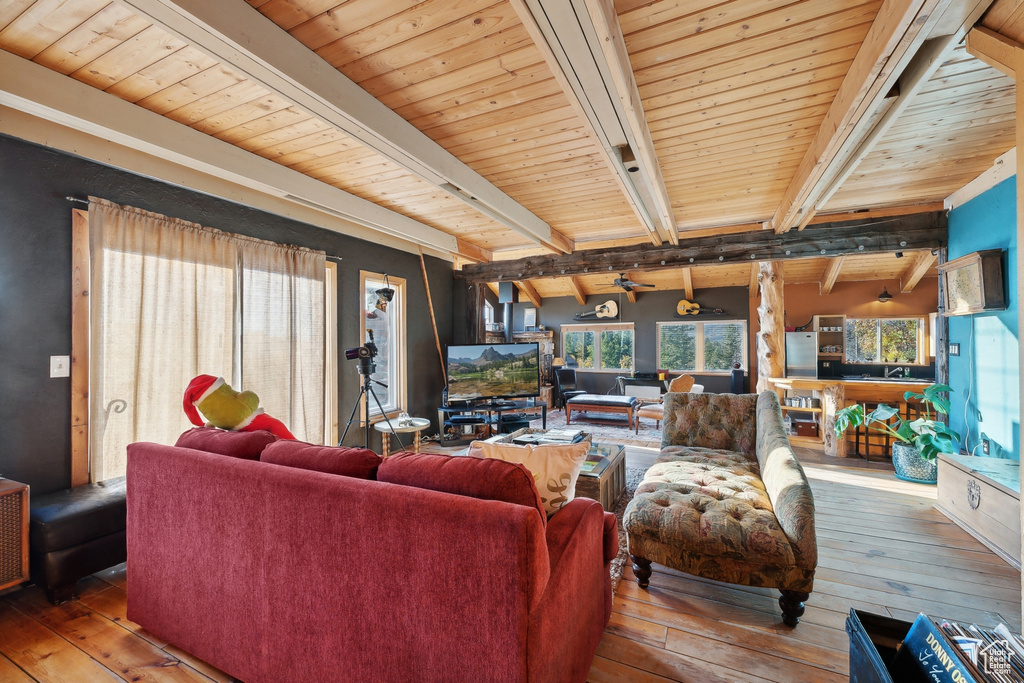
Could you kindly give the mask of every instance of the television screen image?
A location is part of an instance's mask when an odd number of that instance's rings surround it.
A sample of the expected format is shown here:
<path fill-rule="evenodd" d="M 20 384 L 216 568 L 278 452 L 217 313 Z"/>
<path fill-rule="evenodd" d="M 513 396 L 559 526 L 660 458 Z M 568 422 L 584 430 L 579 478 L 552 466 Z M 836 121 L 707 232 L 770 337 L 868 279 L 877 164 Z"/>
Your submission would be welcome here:
<path fill-rule="evenodd" d="M 537 342 L 514 344 L 510 343 L 459 345 L 447 346 L 448 402 L 477 401 L 502 398 L 523 398 L 540 396 L 539 348 Z"/>

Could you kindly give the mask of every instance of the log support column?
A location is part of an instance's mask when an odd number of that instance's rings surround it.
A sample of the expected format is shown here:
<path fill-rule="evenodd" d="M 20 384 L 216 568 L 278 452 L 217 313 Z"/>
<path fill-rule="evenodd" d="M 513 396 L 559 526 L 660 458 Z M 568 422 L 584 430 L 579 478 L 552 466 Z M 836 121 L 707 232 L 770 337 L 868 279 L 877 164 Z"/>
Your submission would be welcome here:
<path fill-rule="evenodd" d="M 835 429 L 836 412 L 843 408 L 845 403 L 845 388 L 842 383 L 826 384 L 823 390 L 822 395 L 823 418 L 822 425 L 824 441 L 824 450 L 827 455 L 834 457 L 847 457 L 847 443 L 845 438 L 836 436 Z"/>
<path fill-rule="evenodd" d="M 758 377 L 756 387 L 757 394 L 773 388 L 767 379 L 783 377 L 785 370 L 785 352 L 784 283 L 782 263 L 778 261 L 760 262 L 758 278 L 761 300 L 757 310 L 760 328 L 757 338 Z"/>

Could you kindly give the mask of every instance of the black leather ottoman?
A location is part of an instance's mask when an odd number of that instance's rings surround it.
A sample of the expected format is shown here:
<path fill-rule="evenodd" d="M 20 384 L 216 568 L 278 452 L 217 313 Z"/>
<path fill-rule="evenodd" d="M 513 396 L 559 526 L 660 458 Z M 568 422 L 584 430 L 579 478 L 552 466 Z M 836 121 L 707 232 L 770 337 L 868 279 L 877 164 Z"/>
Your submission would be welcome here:
<path fill-rule="evenodd" d="M 32 579 L 44 588 L 51 603 L 59 604 L 75 597 L 77 580 L 101 570 L 126 561 L 126 497 L 125 476 L 105 481 L 34 497 L 30 501 L 30 565 Z"/>

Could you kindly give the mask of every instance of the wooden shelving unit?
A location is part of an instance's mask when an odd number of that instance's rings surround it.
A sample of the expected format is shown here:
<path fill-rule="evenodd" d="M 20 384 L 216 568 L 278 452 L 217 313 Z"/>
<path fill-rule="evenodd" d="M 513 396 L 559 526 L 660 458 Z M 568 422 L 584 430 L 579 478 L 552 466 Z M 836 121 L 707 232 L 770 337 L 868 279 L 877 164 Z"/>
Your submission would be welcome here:
<path fill-rule="evenodd" d="M 817 332 L 818 359 L 841 360 L 844 354 L 845 336 L 845 315 L 816 315 L 814 321 L 814 327 Z M 823 352 L 821 349 L 827 347 L 836 347 L 838 351 Z"/>

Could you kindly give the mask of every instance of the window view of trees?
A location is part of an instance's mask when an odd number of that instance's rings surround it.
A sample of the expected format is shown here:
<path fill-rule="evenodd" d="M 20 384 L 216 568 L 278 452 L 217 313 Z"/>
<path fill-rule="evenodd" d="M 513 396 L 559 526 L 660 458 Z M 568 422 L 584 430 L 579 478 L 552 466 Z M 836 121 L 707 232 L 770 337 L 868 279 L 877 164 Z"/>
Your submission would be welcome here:
<path fill-rule="evenodd" d="M 737 361 L 745 368 L 746 326 L 744 322 L 732 322 L 710 323 L 658 323 L 658 367 L 674 371 L 705 372 L 727 372 Z"/>
<path fill-rule="evenodd" d="M 633 369 L 633 330 L 606 330 L 601 332 L 600 356 L 602 369 Z"/>
<path fill-rule="evenodd" d="M 880 321 L 880 331 L 881 359 L 885 362 L 898 362 L 913 363 L 918 362 L 918 321 L 914 319 L 890 319 Z"/>
<path fill-rule="evenodd" d="M 886 319 L 871 318 L 867 319 L 847 319 L 845 352 L 846 362 L 857 363 L 887 363 L 892 362 L 913 363 L 920 362 L 918 347 L 920 320 L 916 318 L 902 318 Z"/>
<path fill-rule="evenodd" d="M 634 331 L 632 325 L 614 324 L 596 325 L 566 325 L 562 327 L 563 356 L 567 362 L 571 358 L 576 360 L 578 368 L 599 371 L 611 371 L 632 370 L 634 365 Z"/>
<path fill-rule="evenodd" d="M 696 371 L 696 324 L 665 324 L 659 326 L 659 367 L 672 370 L 683 371 Z"/>
<path fill-rule="evenodd" d="M 743 363 L 743 353 L 745 342 L 742 323 L 705 323 L 703 327 L 704 337 L 704 371 L 730 371 L 735 362 Z"/>
<path fill-rule="evenodd" d="M 568 362 L 570 356 L 575 359 L 579 368 L 594 368 L 594 333 L 589 331 L 566 331 L 563 336 L 564 353 Z"/>

